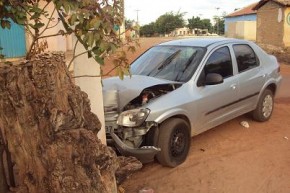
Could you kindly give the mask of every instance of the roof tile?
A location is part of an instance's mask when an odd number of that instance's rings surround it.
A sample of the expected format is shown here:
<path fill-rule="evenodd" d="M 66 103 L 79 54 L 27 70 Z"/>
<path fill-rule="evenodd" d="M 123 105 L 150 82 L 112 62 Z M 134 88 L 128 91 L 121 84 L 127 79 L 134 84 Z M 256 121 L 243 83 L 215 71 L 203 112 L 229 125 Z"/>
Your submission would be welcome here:
<path fill-rule="evenodd" d="M 255 8 L 259 2 L 255 2 L 257 3 L 254 3 L 236 11 L 226 16 L 227 17 L 235 17 L 245 15 L 256 14 L 256 10 L 253 10 L 254 6 Z"/>

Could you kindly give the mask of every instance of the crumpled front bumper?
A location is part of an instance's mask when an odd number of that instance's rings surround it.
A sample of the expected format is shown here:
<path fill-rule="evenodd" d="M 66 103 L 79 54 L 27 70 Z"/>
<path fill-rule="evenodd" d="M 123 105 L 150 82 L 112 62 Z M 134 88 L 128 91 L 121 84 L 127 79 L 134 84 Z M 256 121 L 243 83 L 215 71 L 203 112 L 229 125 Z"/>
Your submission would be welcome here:
<path fill-rule="evenodd" d="M 115 133 L 111 132 L 110 134 L 113 140 L 114 144 L 114 145 L 120 153 L 121 155 L 126 156 L 131 156 L 135 157 L 140 161 L 143 163 L 148 163 L 153 161 L 155 156 L 159 151 L 160 153 L 160 148 L 159 148 L 152 146 L 144 146 L 140 148 L 134 148 L 130 147 L 124 143 L 122 141 Z"/>

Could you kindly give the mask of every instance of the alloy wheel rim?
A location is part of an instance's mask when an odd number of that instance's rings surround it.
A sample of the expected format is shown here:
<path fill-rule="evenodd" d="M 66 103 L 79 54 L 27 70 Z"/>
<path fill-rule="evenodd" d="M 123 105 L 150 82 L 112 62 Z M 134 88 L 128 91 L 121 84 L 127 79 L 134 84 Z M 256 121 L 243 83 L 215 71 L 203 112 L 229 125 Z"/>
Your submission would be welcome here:
<path fill-rule="evenodd" d="M 264 117 L 267 118 L 271 115 L 273 108 L 273 99 L 271 95 L 268 95 L 264 98 L 262 112 Z"/>

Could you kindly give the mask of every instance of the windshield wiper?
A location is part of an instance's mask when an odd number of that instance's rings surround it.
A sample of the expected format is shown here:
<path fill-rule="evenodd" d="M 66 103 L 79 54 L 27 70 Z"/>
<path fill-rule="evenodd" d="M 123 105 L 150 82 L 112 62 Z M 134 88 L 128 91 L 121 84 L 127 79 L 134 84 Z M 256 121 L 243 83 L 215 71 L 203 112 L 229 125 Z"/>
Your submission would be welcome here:
<path fill-rule="evenodd" d="M 147 76 L 150 76 L 152 73 L 157 72 L 154 75 L 155 76 L 166 66 L 171 63 L 174 58 L 182 51 L 180 50 L 179 50 L 175 52 L 168 57 L 163 61 L 162 61 L 157 65 L 156 66 L 151 72 L 149 72 Z M 157 71 L 156 70 L 157 67 Z"/>
<path fill-rule="evenodd" d="M 185 64 L 185 66 L 182 72 L 180 73 L 182 74 L 178 73 L 175 79 L 175 81 L 178 81 L 178 79 L 180 76 L 178 75 L 183 75 L 184 73 L 190 65 L 195 57 L 196 57 L 197 53 L 196 51 L 195 54 L 194 52 L 190 58 L 189 58 Z"/>
<path fill-rule="evenodd" d="M 161 70 L 162 69 L 166 66 L 171 63 L 173 59 L 175 59 L 177 55 L 182 51 L 180 50 L 179 50 L 175 52 L 174 53 L 164 60 L 158 68 L 157 70 Z"/>

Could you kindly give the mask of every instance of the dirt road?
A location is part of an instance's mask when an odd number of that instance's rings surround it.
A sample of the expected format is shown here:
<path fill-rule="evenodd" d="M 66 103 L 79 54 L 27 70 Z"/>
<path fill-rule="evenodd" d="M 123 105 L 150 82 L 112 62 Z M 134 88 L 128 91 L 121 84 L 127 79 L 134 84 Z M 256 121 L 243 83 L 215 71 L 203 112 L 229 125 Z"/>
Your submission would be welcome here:
<path fill-rule="evenodd" d="M 281 71 L 284 77 L 283 85 L 277 96 L 275 104 L 275 109 L 271 120 L 265 123 L 259 123 L 255 122 L 249 117 L 245 115 L 228 122 L 192 138 L 191 147 L 188 158 L 185 163 L 176 168 L 170 168 L 164 167 L 155 162 L 144 166 L 142 170 L 135 174 L 127 181 L 122 185 L 127 193 L 137 193 L 140 189 L 148 187 L 153 189 L 155 193 L 290 193 L 290 86 L 290 65 L 281 64 Z M 169 39 L 149 38 L 151 39 L 141 39 L 141 47 L 135 55 L 130 55 L 130 60 L 134 59 L 142 52 L 153 45 Z M 248 121 L 251 128 L 245 128 L 240 125 L 240 121 Z"/>

